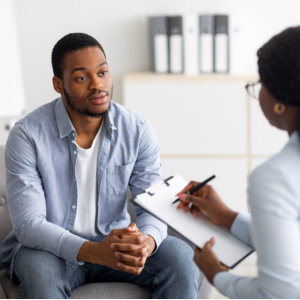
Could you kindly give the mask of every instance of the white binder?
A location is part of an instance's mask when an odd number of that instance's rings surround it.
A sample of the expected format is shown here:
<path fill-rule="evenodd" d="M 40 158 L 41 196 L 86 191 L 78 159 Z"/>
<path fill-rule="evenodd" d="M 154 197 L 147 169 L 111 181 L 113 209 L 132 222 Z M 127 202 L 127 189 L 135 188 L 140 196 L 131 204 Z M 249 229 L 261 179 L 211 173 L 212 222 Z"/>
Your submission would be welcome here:
<path fill-rule="evenodd" d="M 200 20 L 199 24 L 200 28 L 200 69 L 201 73 L 213 73 L 214 69 L 214 16 L 212 15 L 200 15 Z"/>
<path fill-rule="evenodd" d="M 183 73 L 183 35 L 182 20 L 182 16 L 172 16 L 168 18 L 169 20 L 169 57 L 170 73 Z"/>
<path fill-rule="evenodd" d="M 157 34 L 154 38 L 154 54 L 155 52 L 154 59 L 154 68 L 155 72 L 160 73 L 167 73 L 168 71 L 168 40 L 167 35 L 161 34 Z"/>
<path fill-rule="evenodd" d="M 182 210 L 177 210 L 176 205 L 171 203 L 177 198 L 176 194 L 182 190 L 187 184 L 187 182 L 182 176 L 178 175 L 177 176 L 168 178 L 162 182 L 155 185 L 146 190 L 132 199 L 132 201 L 167 224 L 190 241 L 196 246 L 200 248 L 213 236 L 215 237 L 215 245 L 213 246 L 213 250 L 224 265 L 230 268 L 234 267 L 246 257 L 253 252 L 253 249 L 235 237 L 225 228 L 214 225 L 208 219 L 203 216 L 199 216 L 197 219 L 192 216 L 190 212 L 186 213 Z"/>
<path fill-rule="evenodd" d="M 215 32 L 214 39 L 215 37 L 214 50 L 215 72 L 220 73 L 225 73 L 229 72 L 229 40 L 228 19 L 228 15 L 215 15 Z"/>
<path fill-rule="evenodd" d="M 199 72 L 199 19 L 198 15 L 194 14 L 195 15 L 189 14 L 191 15 L 183 15 L 183 25 L 184 53 L 184 74 L 189 75 L 197 75 Z"/>
<path fill-rule="evenodd" d="M 151 47 L 152 69 L 153 71 L 159 73 L 167 73 L 169 69 L 168 40 L 168 20 L 166 16 L 153 16 L 149 17 L 149 21 L 150 43 Z"/>

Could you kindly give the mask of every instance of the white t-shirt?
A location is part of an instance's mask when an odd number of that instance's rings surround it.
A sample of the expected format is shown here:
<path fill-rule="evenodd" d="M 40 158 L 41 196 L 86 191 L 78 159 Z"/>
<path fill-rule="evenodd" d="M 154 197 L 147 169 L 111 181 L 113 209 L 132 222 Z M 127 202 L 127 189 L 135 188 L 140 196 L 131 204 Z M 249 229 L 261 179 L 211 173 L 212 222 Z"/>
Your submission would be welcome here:
<path fill-rule="evenodd" d="M 102 125 L 99 130 L 93 141 L 92 146 L 88 149 L 84 149 L 77 145 L 77 158 L 75 166 L 75 174 L 77 181 L 77 208 L 74 227 L 73 232 L 80 235 L 87 236 L 95 236 L 99 234 L 99 233 L 96 227 L 97 210 L 96 187 L 96 171 L 97 161 Z"/>

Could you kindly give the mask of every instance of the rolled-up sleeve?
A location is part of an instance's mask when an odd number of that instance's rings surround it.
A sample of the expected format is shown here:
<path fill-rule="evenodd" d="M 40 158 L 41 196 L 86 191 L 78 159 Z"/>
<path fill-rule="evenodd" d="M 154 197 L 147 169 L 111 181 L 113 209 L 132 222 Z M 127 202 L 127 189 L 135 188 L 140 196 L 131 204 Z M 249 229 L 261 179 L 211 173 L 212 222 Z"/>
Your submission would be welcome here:
<path fill-rule="evenodd" d="M 152 127 L 149 122 L 145 121 L 142 126 L 142 131 L 140 139 L 138 156 L 130 180 L 130 188 L 133 197 L 142 192 L 148 187 L 161 180 L 161 171 L 160 152 L 157 137 Z M 151 235 L 154 239 L 156 243 L 156 250 L 167 235 L 167 225 L 152 215 L 135 205 L 136 213 L 136 223 L 141 232 Z"/>
<path fill-rule="evenodd" d="M 69 261 L 77 262 L 77 255 L 81 246 L 86 240 L 73 234 L 67 230 L 59 226 L 47 221 L 45 193 L 44 192 L 42 181 L 38 170 L 35 146 L 24 126 L 20 124 L 16 124 L 12 130 L 7 142 L 5 155 L 7 188 L 7 198 L 9 210 L 15 234 L 19 242 L 25 246 L 51 252 L 57 256 Z"/>

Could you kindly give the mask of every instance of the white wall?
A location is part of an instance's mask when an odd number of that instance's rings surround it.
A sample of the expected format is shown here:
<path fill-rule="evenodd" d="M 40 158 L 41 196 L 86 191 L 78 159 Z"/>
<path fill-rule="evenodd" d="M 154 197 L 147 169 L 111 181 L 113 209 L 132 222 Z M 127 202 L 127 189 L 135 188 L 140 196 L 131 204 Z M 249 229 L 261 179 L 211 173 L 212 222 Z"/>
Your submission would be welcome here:
<path fill-rule="evenodd" d="M 23 75 L 21 65 L 18 41 L 18 34 L 16 26 L 16 15 L 13 1 L 7 0 L 0 0 L 0 34 L 2 43 L 0 50 L 0 88 L 1 92 L 0 99 L 0 117 L 12 116 L 19 115 L 24 109 L 25 104 L 24 98 Z"/>
<path fill-rule="evenodd" d="M 257 47 L 273 34 L 288 26 L 300 24 L 300 0 L 294 0 L 146 0 L 18 0 L 14 0 L 19 34 L 27 110 L 27 112 L 53 99 L 56 95 L 52 88 L 52 72 L 50 58 L 52 48 L 56 41 L 64 35 L 71 32 L 85 32 L 92 35 L 102 43 L 107 54 L 114 80 L 114 97 L 116 101 L 122 102 L 121 77 L 128 72 L 148 70 L 150 64 L 149 60 L 147 28 L 147 16 L 159 14 L 208 13 L 229 13 L 238 25 L 239 31 L 235 33 L 239 40 L 234 43 L 235 62 L 244 73 L 253 73 L 256 69 L 256 59 L 255 54 Z"/>

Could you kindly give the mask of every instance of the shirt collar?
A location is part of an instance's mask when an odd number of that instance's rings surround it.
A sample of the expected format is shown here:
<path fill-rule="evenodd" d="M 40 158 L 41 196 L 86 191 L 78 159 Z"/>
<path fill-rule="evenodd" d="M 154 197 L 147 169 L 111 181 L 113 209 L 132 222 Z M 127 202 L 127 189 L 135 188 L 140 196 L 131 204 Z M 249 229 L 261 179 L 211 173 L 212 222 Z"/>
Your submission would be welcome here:
<path fill-rule="evenodd" d="M 112 134 L 113 130 L 117 130 L 117 128 L 114 123 L 113 114 L 112 102 L 111 101 L 110 106 L 108 111 L 105 115 L 103 120 L 107 131 L 110 135 Z"/>
<path fill-rule="evenodd" d="M 70 133 L 75 132 L 75 129 L 70 119 L 62 99 L 58 97 L 55 107 L 55 114 L 60 138 L 63 138 L 69 135 Z M 108 133 L 111 135 L 113 130 L 117 130 L 117 128 L 114 124 L 112 108 L 111 104 L 108 111 L 105 115 L 103 119 L 105 127 Z"/>
<path fill-rule="evenodd" d="M 55 114 L 60 138 L 63 138 L 67 136 L 72 132 L 75 132 L 75 129 L 70 119 L 62 99 L 60 98 L 58 98 L 55 107 Z"/>

